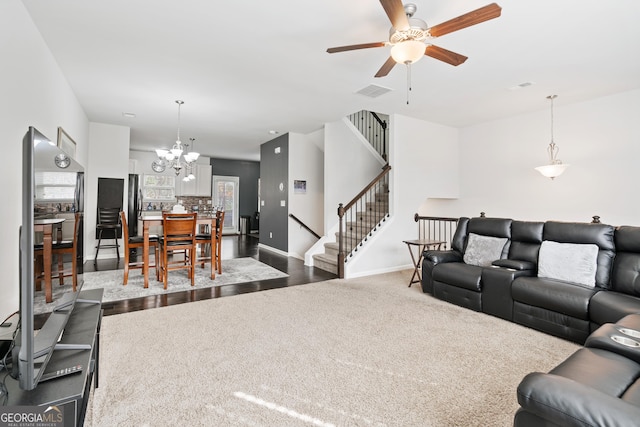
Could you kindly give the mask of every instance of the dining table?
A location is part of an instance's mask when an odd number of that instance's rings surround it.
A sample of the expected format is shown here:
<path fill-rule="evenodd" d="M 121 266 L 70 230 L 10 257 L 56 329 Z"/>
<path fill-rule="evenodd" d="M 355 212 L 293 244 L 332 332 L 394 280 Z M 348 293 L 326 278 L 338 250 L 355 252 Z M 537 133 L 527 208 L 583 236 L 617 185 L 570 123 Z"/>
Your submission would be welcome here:
<path fill-rule="evenodd" d="M 144 288 L 148 288 L 149 282 L 149 238 L 149 230 L 151 226 L 162 226 L 163 222 L 163 218 L 162 215 L 153 215 L 145 216 L 143 215 L 140 219 L 143 224 L 143 266 Z M 214 212 L 213 214 L 197 214 L 197 226 L 206 226 L 208 225 L 212 235 L 212 246 L 216 245 L 214 236 L 216 229 L 216 216 Z M 215 247 L 211 247 L 212 256 L 211 269 L 211 279 L 215 279 L 215 262 L 213 262 L 213 257 L 215 253 Z"/>
<path fill-rule="evenodd" d="M 63 218 L 46 218 L 44 219 L 34 219 L 34 232 L 43 232 L 43 263 L 45 290 L 45 297 L 46 303 L 50 303 L 53 301 L 52 292 L 52 256 L 53 232 L 54 228 L 55 228 L 61 231 L 62 223 L 66 220 Z M 59 240 L 60 236 L 56 238 Z"/>

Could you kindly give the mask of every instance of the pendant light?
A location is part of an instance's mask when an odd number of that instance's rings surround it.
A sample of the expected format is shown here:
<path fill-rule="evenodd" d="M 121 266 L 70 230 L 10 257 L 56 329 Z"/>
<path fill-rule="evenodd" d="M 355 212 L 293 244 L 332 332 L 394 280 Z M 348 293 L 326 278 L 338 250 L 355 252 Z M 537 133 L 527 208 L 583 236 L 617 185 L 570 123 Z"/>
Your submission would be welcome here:
<path fill-rule="evenodd" d="M 554 141 L 554 127 L 553 102 L 557 95 L 551 95 L 546 98 L 550 100 L 551 108 L 551 141 L 547 149 L 550 164 L 534 168 L 544 176 L 553 180 L 556 177 L 561 175 L 570 165 L 568 164 L 563 164 L 561 160 L 557 158 L 559 148 Z"/>
<path fill-rule="evenodd" d="M 157 149 L 156 152 L 158 159 L 152 162 L 152 166 L 153 170 L 159 173 L 164 171 L 167 165 L 173 168 L 177 177 L 183 168 L 190 170 L 193 165 L 199 157 L 199 153 L 195 152 L 188 152 L 183 155 L 183 147 L 188 149 L 188 144 L 182 144 L 180 137 L 181 111 L 181 107 L 185 102 L 181 100 L 175 100 L 176 104 L 178 104 L 178 120 L 177 139 L 171 150 L 161 149 Z"/>

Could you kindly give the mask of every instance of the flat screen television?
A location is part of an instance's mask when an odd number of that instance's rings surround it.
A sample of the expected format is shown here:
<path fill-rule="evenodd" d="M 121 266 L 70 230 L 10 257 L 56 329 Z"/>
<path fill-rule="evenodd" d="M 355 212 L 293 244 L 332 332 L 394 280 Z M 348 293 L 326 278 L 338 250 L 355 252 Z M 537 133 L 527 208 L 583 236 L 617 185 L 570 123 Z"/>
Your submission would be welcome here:
<path fill-rule="evenodd" d="M 34 329 L 34 298 L 35 294 L 34 281 L 34 242 L 36 241 L 34 227 L 34 214 L 36 195 L 36 174 L 45 171 L 62 171 L 75 173 L 77 178 L 75 188 L 73 205 L 76 210 L 83 210 L 84 172 L 82 166 L 61 150 L 52 142 L 33 127 L 29 128 L 23 139 L 22 196 L 22 224 L 20 228 L 20 299 L 19 318 L 12 353 L 12 376 L 17 379 L 21 388 L 25 390 L 31 390 L 35 388 L 45 370 L 52 353 L 56 350 L 58 341 L 62 335 L 69 316 L 75 304 L 82 285 L 82 259 L 78 264 L 77 292 L 73 292 L 70 281 L 61 288 L 66 290 L 54 300 L 52 312 L 37 333 Z M 58 286 L 55 280 L 52 286 Z"/>

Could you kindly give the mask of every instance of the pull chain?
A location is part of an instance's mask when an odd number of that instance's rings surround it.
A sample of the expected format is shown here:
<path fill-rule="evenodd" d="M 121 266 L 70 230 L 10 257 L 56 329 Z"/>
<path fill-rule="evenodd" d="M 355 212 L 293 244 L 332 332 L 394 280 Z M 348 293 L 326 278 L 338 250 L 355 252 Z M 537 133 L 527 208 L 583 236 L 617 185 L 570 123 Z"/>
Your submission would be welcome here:
<path fill-rule="evenodd" d="M 411 64 L 408 60 L 405 64 L 406 64 L 407 70 L 407 99 L 406 104 L 409 105 L 409 95 L 412 89 L 411 84 Z"/>

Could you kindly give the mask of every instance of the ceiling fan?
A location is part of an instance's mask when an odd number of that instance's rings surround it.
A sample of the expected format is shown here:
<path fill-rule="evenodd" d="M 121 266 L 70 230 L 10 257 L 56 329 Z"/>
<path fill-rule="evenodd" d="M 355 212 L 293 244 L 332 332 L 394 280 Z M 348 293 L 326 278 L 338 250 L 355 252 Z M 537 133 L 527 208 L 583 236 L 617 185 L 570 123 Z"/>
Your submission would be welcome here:
<path fill-rule="evenodd" d="M 415 4 L 407 3 L 404 7 L 401 0 L 379 0 L 392 24 L 388 42 L 377 42 L 328 48 L 327 53 L 333 53 L 391 45 L 391 55 L 378 71 L 374 77 L 385 77 L 397 63 L 409 65 L 416 62 L 425 55 L 442 61 L 452 65 L 457 66 L 465 62 L 468 57 L 431 44 L 434 39 L 441 36 L 501 16 L 501 7 L 493 3 L 462 15 L 432 27 L 428 27 L 425 21 L 413 17 L 417 9 Z"/>

